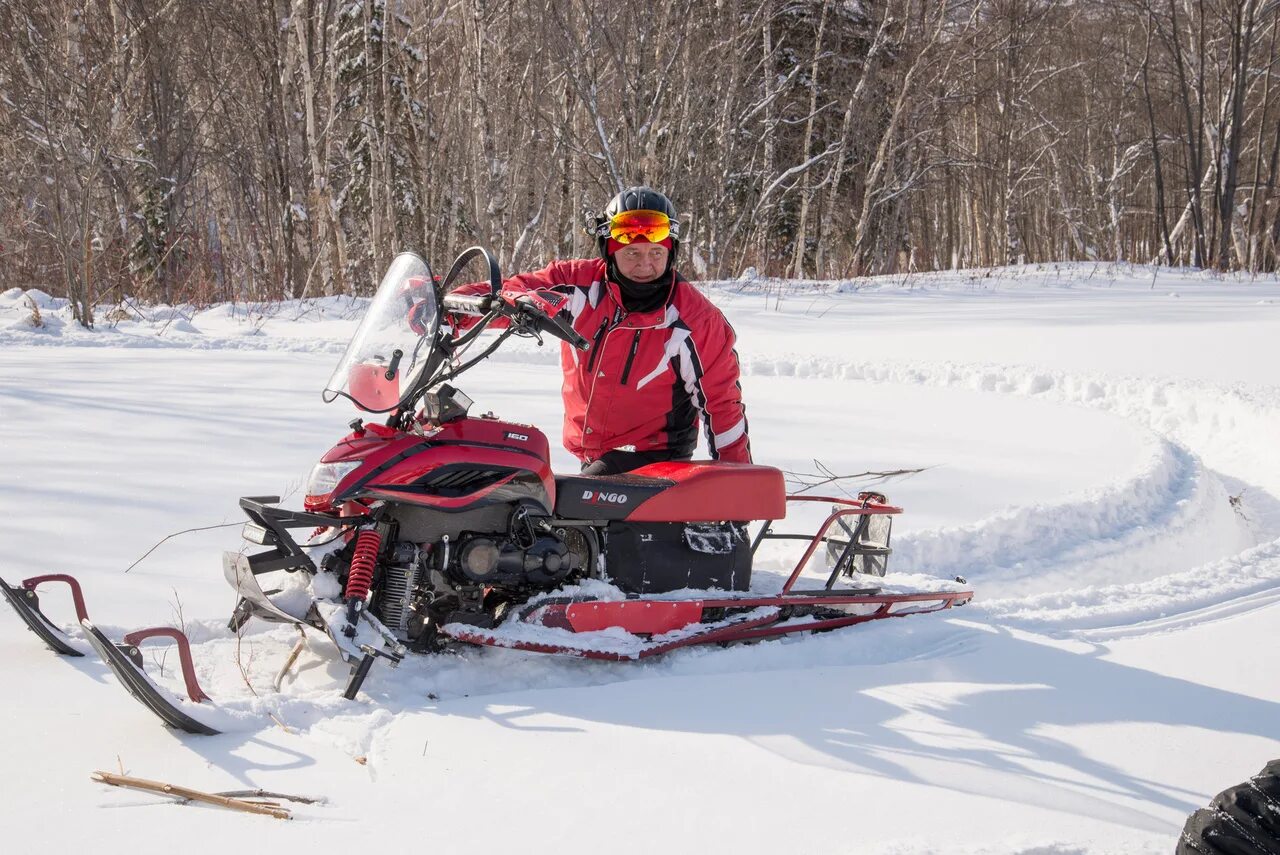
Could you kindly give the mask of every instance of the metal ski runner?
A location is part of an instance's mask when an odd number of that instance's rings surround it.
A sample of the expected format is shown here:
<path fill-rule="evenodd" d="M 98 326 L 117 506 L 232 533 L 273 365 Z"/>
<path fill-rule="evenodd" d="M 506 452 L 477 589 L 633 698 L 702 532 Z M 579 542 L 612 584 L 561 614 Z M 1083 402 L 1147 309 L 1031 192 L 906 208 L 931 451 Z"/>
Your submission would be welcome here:
<path fill-rule="evenodd" d="M 10 586 L 0 578 L 0 592 L 26 624 L 46 645 L 59 654 L 76 657 L 84 656 L 83 652 L 76 648 L 69 637 L 50 622 L 40 609 L 39 598 L 35 590 L 38 585 L 47 582 L 61 582 L 67 584 L 71 591 L 78 619 L 83 620 L 88 618 L 80 586 L 73 577 L 62 574 L 51 574 L 27 579 L 17 586 Z"/>
<path fill-rule="evenodd" d="M 192 734 L 203 735 L 215 735 L 221 732 L 185 713 L 165 690 L 156 685 L 143 670 L 143 661 L 137 645 L 144 639 L 160 635 L 174 638 L 178 642 L 182 668 L 191 700 L 197 702 L 209 700 L 196 682 L 187 641 L 180 631 L 167 628 L 145 630 L 125 636 L 125 644 L 114 644 L 88 620 L 84 619 L 80 622 L 90 644 L 131 695 L 168 725 Z"/>

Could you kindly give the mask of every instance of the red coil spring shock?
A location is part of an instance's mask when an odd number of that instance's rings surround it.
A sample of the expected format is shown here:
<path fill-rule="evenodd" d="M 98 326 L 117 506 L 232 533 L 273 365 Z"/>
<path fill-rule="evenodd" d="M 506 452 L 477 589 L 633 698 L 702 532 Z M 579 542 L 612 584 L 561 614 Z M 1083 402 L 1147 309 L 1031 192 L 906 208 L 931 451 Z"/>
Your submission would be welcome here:
<path fill-rule="evenodd" d="M 381 548 L 381 536 L 375 529 L 361 531 L 357 537 L 346 586 L 345 595 L 348 600 L 354 599 L 363 600 L 367 595 L 372 583 L 377 556 Z"/>

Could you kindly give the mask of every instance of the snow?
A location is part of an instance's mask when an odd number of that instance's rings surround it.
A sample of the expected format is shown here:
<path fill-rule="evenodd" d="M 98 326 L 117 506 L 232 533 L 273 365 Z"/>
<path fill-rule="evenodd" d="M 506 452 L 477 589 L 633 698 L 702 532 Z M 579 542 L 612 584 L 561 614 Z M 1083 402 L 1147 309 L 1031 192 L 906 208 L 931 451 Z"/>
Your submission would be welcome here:
<path fill-rule="evenodd" d="M 133 307 L 91 333 L 75 326 L 64 300 L 0 284 L 0 573 L 8 583 L 47 572 L 73 572 L 84 584 L 90 616 L 112 638 L 145 625 L 181 624 L 192 638 L 201 683 L 216 703 L 185 708 L 227 733 L 199 738 L 164 730 L 94 658 L 56 658 L 6 609 L 0 611 L 7 742 L 0 808 L 20 849 L 158 850 L 180 840 L 189 852 L 223 852 L 244 844 L 363 846 L 400 839 L 443 851 L 615 852 L 804 850 L 909 853 L 1168 853 L 1187 813 L 1280 755 L 1280 650 L 1273 638 L 1280 607 L 1280 284 L 1271 279 L 1113 265 L 1056 265 L 821 283 L 743 278 L 707 289 L 737 327 L 755 458 L 794 473 L 923 470 L 914 475 L 821 488 L 880 488 L 907 511 L 895 524 L 891 583 L 939 586 L 961 573 L 977 593 L 963 609 L 746 646 L 685 650 L 637 663 L 599 663 L 488 648 L 376 667 L 356 702 L 338 697 L 346 669 L 326 657 L 329 642 L 314 638 L 278 694 L 270 684 L 297 636 L 294 630 L 254 622 L 241 640 L 224 628 L 235 598 L 222 579 L 220 550 L 240 548 L 238 496 L 278 494 L 296 508 L 303 478 L 353 415 L 317 394 L 367 303 L 340 297 L 272 305 Z M 478 409 L 542 427 L 564 472 L 555 348 L 518 343 L 463 378 Z M 325 799 L 294 808 L 293 824 L 195 806 L 90 782 L 92 770 L 120 771 L 209 791 L 258 788 Z M 782 578 L 796 558 L 785 544 L 763 546 L 757 579 Z M 175 652 L 159 643 L 144 648 L 157 682 L 176 687 Z M 74 622 L 66 591 L 41 587 L 45 612 L 69 630 Z M 786 530 L 810 531 L 824 515 L 820 504 L 788 517 Z"/>

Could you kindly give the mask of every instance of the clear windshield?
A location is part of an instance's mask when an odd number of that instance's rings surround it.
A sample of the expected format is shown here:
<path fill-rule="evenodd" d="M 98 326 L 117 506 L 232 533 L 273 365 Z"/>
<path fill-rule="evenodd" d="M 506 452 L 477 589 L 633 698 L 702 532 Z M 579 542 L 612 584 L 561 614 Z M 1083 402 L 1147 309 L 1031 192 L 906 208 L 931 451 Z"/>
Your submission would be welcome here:
<path fill-rule="evenodd" d="M 386 273 L 372 302 L 323 392 L 324 401 L 331 402 L 341 395 L 350 399 L 361 409 L 372 412 L 390 412 L 400 404 L 402 396 L 409 393 L 430 352 L 440 320 L 435 288 L 427 264 L 414 253 L 402 253 L 396 257 Z"/>

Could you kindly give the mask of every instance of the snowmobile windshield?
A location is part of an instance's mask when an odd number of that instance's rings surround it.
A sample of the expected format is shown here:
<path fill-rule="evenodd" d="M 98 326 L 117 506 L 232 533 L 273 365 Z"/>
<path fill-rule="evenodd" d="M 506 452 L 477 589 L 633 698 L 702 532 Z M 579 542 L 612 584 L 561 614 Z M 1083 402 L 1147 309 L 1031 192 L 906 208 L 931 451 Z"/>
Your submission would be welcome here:
<path fill-rule="evenodd" d="M 385 275 L 374 298 L 323 392 L 324 401 L 331 402 L 339 396 L 346 397 L 362 410 L 378 413 L 389 412 L 401 405 L 403 397 L 411 394 L 419 374 L 426 365 L 441 320 L 435 285 L 428 265 L 414 253 L 402 253 L 395 258 Z"/>

